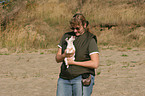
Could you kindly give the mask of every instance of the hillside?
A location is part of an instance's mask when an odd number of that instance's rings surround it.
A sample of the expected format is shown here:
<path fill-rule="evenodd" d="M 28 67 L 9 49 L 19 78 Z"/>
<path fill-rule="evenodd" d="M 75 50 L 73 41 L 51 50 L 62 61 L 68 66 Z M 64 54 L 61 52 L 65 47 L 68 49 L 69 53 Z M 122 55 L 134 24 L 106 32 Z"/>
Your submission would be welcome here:
<path fill-rule="evenodd" d="M 11 0 L 8 2 L 0 3 L 0 23 L 1 27 L 0 32 L 0 49 L 6 48 L 8 51 L 15 52 L 23 52 L 27 50 L 52 48 L 56 48 L 59 41 L 64 32 L 71 31 L 69 28 L 69 21 L 75 12 L 79 11 L 85 15 L 87 19 L 90 23 L 90 28 L 93 34 L 97 35 L 98 41 L 98 46 L 113 46 L 131 48 L 136 47 L 140 48 L 144 48 L 145 44 L 144 42 L 145 40 L 145 1 L 143 0 L 87 0 Z"/>

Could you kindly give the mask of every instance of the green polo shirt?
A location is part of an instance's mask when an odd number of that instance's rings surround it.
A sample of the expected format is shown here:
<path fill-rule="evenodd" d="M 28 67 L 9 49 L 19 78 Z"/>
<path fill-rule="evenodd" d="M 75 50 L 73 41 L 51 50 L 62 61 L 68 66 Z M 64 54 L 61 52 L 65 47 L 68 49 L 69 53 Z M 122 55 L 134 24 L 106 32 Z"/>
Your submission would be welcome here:
<path fill-rule="evenodd" d="M 75 51 L 75 61 L 77 61 L 81 62 L 91 60 L 90 55 L 95 53 L 99 53 L 97 45 L 97 41 L 96 36 L 89 32 L 85 32 L 83 35 L 77 36 L 76 37 L 74 43 L 73 41 L 76 50 Z M 80 75 L 85 73 L 89 73 L 95 76 L 95 70 L 90 68 L 74 65 L 70 65 L 69 68 L 67 68 L 64 61 L 63 62 L 61 66 L 60 78 L 66 79 L 70 80 L 68 79 L 72 79 Z M 75 36 L 74 32 L 67 32 L 69 33 L 65 33 L 62 38 L 58 46 L 62 49 L 62 53 L 63 55 L 65 48 L 66 50 L 67 42 L 65 40 L 66 38 L 70 38 L 71 36 Z"/>

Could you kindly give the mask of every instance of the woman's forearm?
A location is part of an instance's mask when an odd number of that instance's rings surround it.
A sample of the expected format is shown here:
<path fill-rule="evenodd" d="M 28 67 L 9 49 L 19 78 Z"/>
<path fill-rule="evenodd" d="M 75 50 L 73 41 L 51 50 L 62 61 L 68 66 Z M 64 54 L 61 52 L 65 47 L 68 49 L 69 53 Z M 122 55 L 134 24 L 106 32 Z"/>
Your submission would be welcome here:
<path fill-rule="evenodd" d="M 69 59 L 68 60 L 69 65 L 74 65 L 86 67 L 95 69 L 98 68 L 99 64 L 99 55 L 98 54 L 94 54 L 92 55 L 91 56 L 91 60 L 87 61 L 80 62 L 72 60 L 71 58 Z"/>
<path fill-rule="evenodd" d="M 63 54 L 61 55 L 57 54 L 56 57 L 56 62 L 59 63 L 59 62 L 63 62 L 63 61 L 65 57 L 65 55 Z"/>
<path fill-rule="evenodd" d="M 74 64 L 75 65 L 86 67 L 96 69 L 98 68 L 99 64 L 100 63 L 96 62 L 89 60 L 91 61 L 78 62 L 75 61 Z"/>

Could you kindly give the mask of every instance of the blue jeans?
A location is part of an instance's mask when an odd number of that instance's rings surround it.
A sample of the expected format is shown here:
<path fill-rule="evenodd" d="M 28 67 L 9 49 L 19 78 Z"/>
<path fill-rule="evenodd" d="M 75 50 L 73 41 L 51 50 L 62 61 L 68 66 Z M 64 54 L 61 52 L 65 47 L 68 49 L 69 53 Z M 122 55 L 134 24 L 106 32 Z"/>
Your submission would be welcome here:
<path fill-rule="evenodd" d="M 91 75 L 91 84 L 88 86 L 83 86 L 81 80 L 82 80 L 82 76 L 81 75 L 75 78 L 70 80 L 66 80 L 61 78 L 58 79 L 57 88 L 57 96 L 91 96 L 92 91 L 94 83 L 94 77 L 95 76 Z"/>

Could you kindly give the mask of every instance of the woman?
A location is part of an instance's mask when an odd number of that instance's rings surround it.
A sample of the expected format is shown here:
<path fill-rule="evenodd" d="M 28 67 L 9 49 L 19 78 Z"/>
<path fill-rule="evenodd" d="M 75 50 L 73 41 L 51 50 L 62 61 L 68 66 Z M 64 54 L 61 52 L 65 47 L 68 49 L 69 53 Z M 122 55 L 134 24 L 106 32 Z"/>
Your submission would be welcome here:
<path fill-rule="evenodd" d="M 59 76 L 57 87 L 57 96 L 91 96 L 92 91 L 94 83 L 95 69 L 98 68 L 99 62 L 99 54 L 97 45 L 97 41 L 96 36 L 89 32 L 88 22 L 82 14 L 78 13 L 74 15 L 70 22 L 70 27 L 71 25 L 72 32 L 68 32 L 64 34 L 58 46 L 59 46 L 58 51 L 56 55 L 56 61 L 59 62 L 57 63 L 62 62 L 60 75 Z M 75 52 L 74 52 L 70 54 L 67 54 L 66 49 L 67 44 L 65 40 L 66 38 L 70 38 L 71 36 L 75 36 L 75 40 L 73 43 L 75 47 Z M 69 58 L 67 60 L 69 65 L 68 69 L 66 66 L 64 60 L 65 57 Z M 72 55 L 75 53 L 75 60 L 74 60 L 68 57 L 74 56 Z"/>

